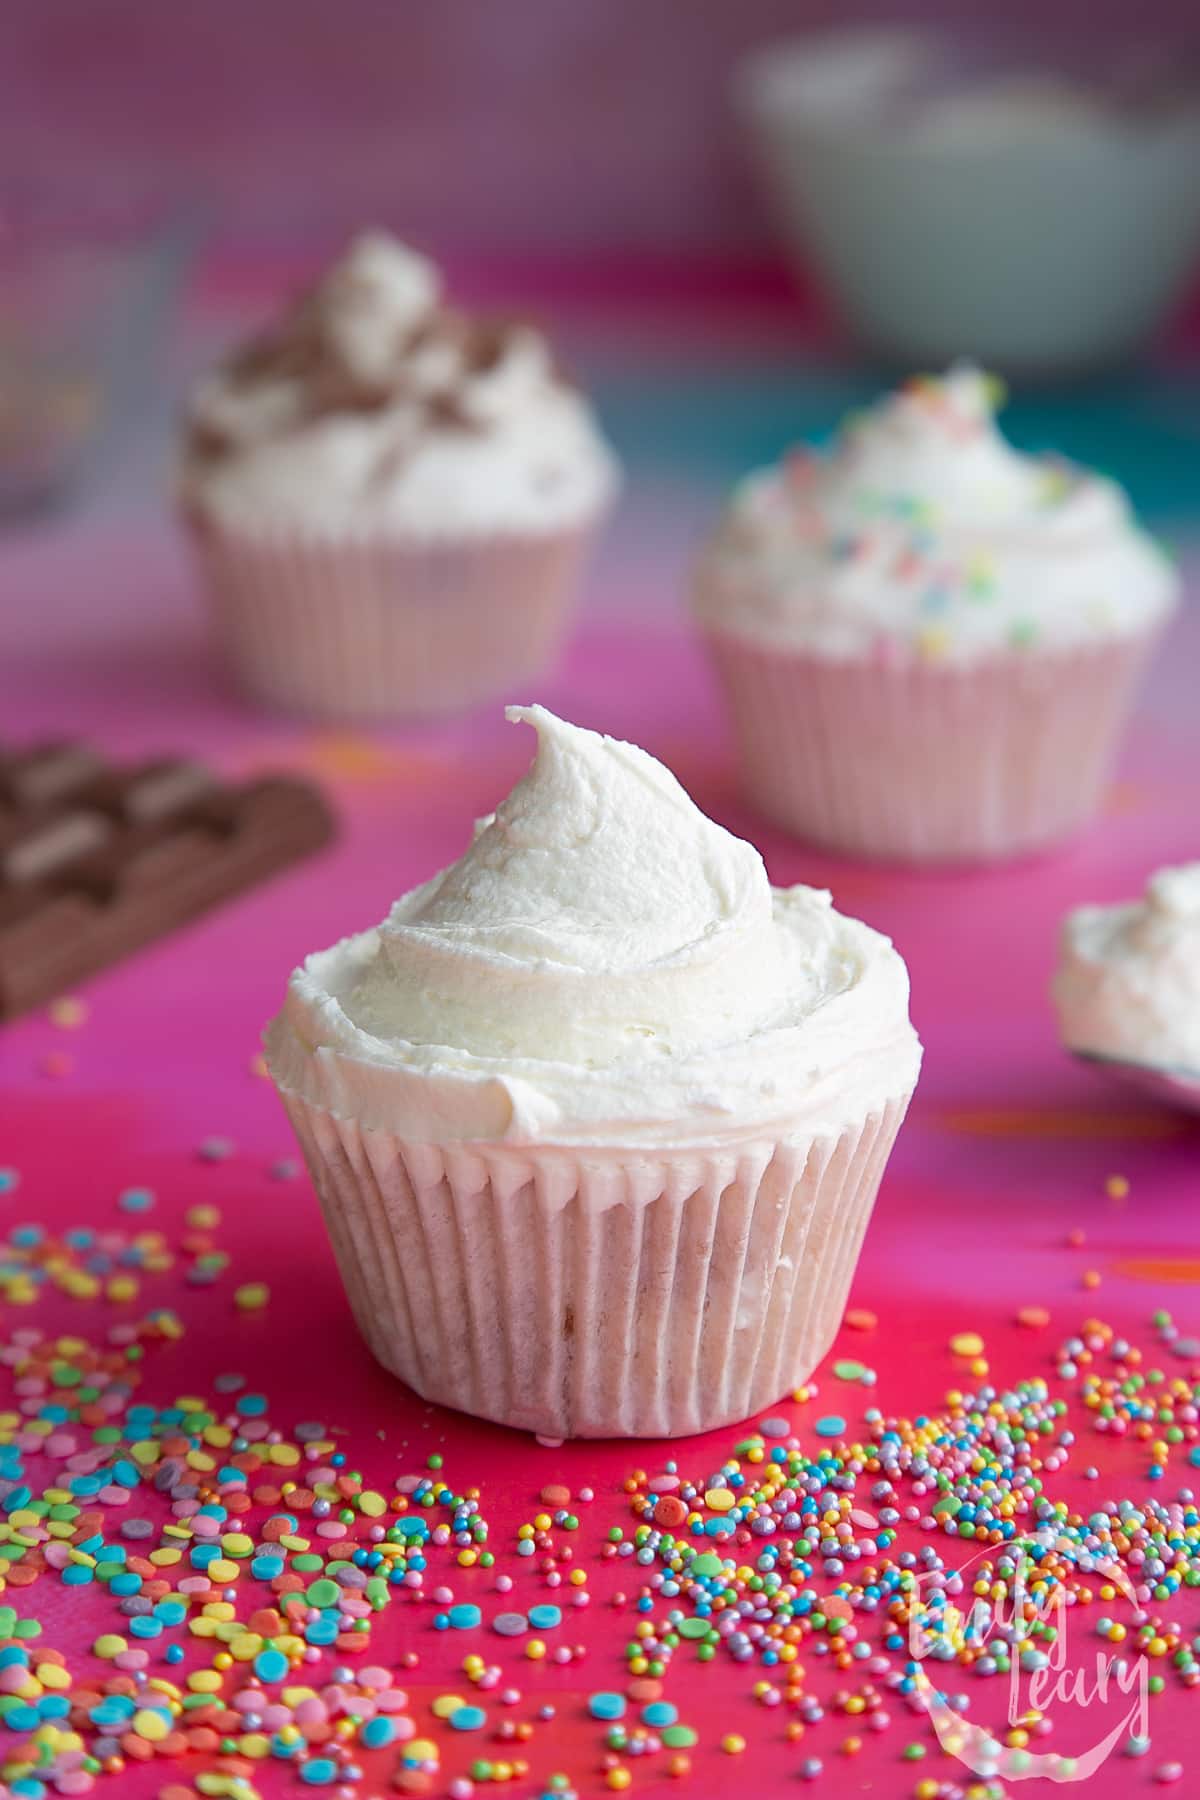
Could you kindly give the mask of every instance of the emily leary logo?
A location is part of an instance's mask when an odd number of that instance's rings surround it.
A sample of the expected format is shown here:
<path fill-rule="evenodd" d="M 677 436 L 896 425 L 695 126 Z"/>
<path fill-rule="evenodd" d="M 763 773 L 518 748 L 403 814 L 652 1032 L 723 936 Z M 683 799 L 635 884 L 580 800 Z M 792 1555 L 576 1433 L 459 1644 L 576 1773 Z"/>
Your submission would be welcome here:
<path fill-rule="evenodd" d="M 1038 1777 L 1066 1783 L 1089 1779 L 1125 1738 L 1148 1736 L 1149 1669 L 1145 1657 L 1084 1648 L 1072 1640 L 1071 1609 L 1063 1582 L 1039 1577 L 1039 1566 L 1049 1552 L 1074 1564 L 1083 1579 L 1104 1585 L 1136 1615 L 1138 1602 L 1128 1575 L 1114 1560 L 1081 1554 L 1079 1546 L 1048 1529 L 978 1553 L 955 1572 L 910 1573 L 908 1636 L 913 1701 L 926 1709 L 942 1748 L 981 1778 L 1014 1781 Z M 1002 1743 L 993 1729 L 969 1721 L 935 1678 L 939 1662 L 958 1664 L 963 1650 L 990 1657 L 996 1673 L 1007 1672 L 1005 1720 L 1017 1743 Z M 1043 1720 L 1083 1744 L 1069 1755 L 1037 1751 L 1020 1740 Z M 989 1694 L 992 1685 L 980 1683 L 978 1692 Z M 954 1602 L 962 1595 L 967 1611 Z"/>

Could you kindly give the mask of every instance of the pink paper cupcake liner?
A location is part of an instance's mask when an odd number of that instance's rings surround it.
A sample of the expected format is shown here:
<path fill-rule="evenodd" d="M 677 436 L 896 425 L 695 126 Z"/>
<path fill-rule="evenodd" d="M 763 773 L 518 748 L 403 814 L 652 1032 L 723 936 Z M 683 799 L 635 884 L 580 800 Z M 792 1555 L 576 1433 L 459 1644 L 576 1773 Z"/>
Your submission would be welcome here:
<path fill-rule="evenodd" d="M 839 1134 L 748 1140 L 727 1150 L 650 1154 L 471 1144 L 436 1146 L 370 1131 L 286 1093 L 284 1099 L 314 1180 L 349 1301 L 364 1337 L 377 1359 L 428 1400 L 547 1436 L 671 1436 L 705 1430 L 756 1414 L 809 1375 L 832 1344 L 887 1157 L 910 1097 L 890 1101 Z"/>
<path fill-rule="evenodd" d="M 1096 814 L 1137 685 L 1158 635 L 1155 631 L 1082 650 L 1002 655 L 969 667 L 836 661 L 792 650 L 765 647 L 712 630 L 707 639 L 732 712 L 746 795 L 765 817 L 813 842 L 846 852 L 916 863 L 987 861 L 1036 851 L 1074 836 Z"/>
<path fill-rule="evenodd" d="M 543 672 L 555 660 L 564 634 L 590 527 L 540 534 L 497 536 L 450 543 L 412 538 L 389 543 L 242 533 L 201 521 L 194 528 L 218 635 L 239 683 L 253 697 L 287 712 L 347 720 L 423 716 L 461 709 L 489 697 L 511 697 L 515 686 Z"/>

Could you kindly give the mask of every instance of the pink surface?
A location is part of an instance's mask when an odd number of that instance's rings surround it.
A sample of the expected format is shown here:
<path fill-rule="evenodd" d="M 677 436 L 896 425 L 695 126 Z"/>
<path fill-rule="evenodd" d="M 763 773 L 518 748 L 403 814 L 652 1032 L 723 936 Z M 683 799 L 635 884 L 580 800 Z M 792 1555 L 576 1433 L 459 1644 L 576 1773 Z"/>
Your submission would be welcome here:
<path fill-rule="evenodd" d="M 216 1201 L 234 1266 L 211 1290 L 148 1277 L 143 1303 L 178 1306 L 188 1335 L 148 1360 L 143 1396 L 164 1403 L 234 1368 L 270 1397 L 277 1422 L 317 1417 L 344 1430 L 350 1461 L 381 1487 L 438 1448 L 453 1482 L 481 1488 L 499 1565 L 513 1569 L 512 1538 L 547 1480 L 596 1489 L 579 1540 L 596 1598 L 558 1632 L 588 1654 L 567 1668 L 528 1664 L 495 1638 L 434 1631 L 431 1605 L 392 1608 L 373 1646 L 372 1661 L 415 1649 L 421 1665 L 404 1679 L 421 1724 L 472 1648 L 500 1661 L 529 1697 L 554 1696 L 559 1716 L 524 1748 L 536 1776 L 566 1769 L 582 1795 L 602 1794 L 603 1731 L 582 1705 L 594 1689 L 620 1689 L 633 1614 L 603 1604 L 614 1589 L 638 1592 L 629 1564 L 597 1563 L 593 1551 L 611 1525 L 633 1523 L 620 1485 L 633 1467 L 655 1471 L 670 1454 L 691 1474 L 714 1471 L 739 1437 L 734 1429 L 674 1447 L 593 1443 L 555 1448 L 424 1405 L 375 1366 L 354 1330 L 307 1180 L 272 1180 L 270 1164 L 294 1152 L 281 1107 L 252 1067 L 260 1031 L 299 956 L 379 917 L 396 894 L 448 861 L 529 760 L 530 742 L 491 709 L 457 725 L 371 736 L 316 732 L 253 715 L 223 685 L 188 599 L 177 548 L 156 530 L 34 535 L 6 546 L 6 584 L 24 622 L 0 673 L 5 737 L 87 734 L 116 754 L 189 748 L 236 772 L 280 764 L 322 780 L 336 801 L 343 832 L 331 852 L 88 985 L 86 1024 L 70 1033 L 38 1016 L 0 1034 L 0 1161 L 22 1175 L 6 1206 L 11 1223 L 130 1225 L 115 1197 L 132 1183 L 155 1189 L 157 1208 L 139 1223 L 174 1235 L 187 1205 Z M 1196 727 L 1181 667 L 1200 653 L 1200 617 L 1180 625 L 1095 832 L 1062 856 L 982 874 L 937 877 L 884 871 L 811 853 L 757 822 L 735 799 L 726 731 L 700 652 L 651 590 L 663 571 L 645 567 L 620 596 L 620 617 L 589 616 L 560 671 L 535 696 L 575 720 L 635 739 L 668 762 L 707 811 L 761 845 L 774 881 L 830 884 L 838 904 L 892 934 L 911 966 L 914 1017 L 926 1045 L 926 1070 L 880 1195 L 851 1298 L 880 1317 L 875 1332 L 842 1331 L 838 1349 L 880 1371 L 872 1391 L 822 1374 L 818 1401 L 777 1407 L 811 1449 L 813 1417 L 834 1410 L 858 1430 L 866 1404 L 913 1415 L 968 1379 L 947 1345 L 952 1331 L 979 1329 L 999 1380 L 1047 1372 L 1054 1345 L 1094 1314 L 1145 1342 L 1149 1311 L 1171 1304 L 1183 1332 L 1198 1329 L 1197 1126 L 1103 1084 L 1060 1054 L 1045 994 L 1059 917 L 1071 903 L 1132 893 L 1155 864 L 1196 854 Z M 702 1733 L 690 1782 L 667 1783 L 664 1756 L 632 1764 L 634 1791 L 715 1793 L 735 1777 L 754 1795 L 785 1791 L 806 1754 L 826 1763 L 814 1792 L 910 1795 L 918 1778 L 968 1779 L 935 1749 L 919 1766 L 899 1760 L 905 1742 L 932 1739 L 923 1721 L 899 1719 L 852 1760 L 838 1753 L 851 1721 L 830 1716 L 798 1746 L 784 1738 L 784 1717 L 753 1702 L 756 1668 L 679 1653 L 666 1692 Z M 1187 1697 L 1175 1688 L 1153 1706 L 1153 1753 L 1139 1764 L 1117 1757 L 1086 1784 L 1089 1800 L 1149 1788 L 1153 1767 L 1177 1755 L 1200 1782 Z M 60 1650 L 83 1649 L 104 1612 L 46 1578 L 23 1596 Z M 53 1299 L 4 1321 L 94 1332 L 122 1309 Z M 1145 1447 L 1126 1445 L 1103 1492 L 1145 1494 Z M 239 1315 L 230 1298 L 235 1282 L 262 1278 L 273 1292 L 265 1312 Z M 134 1800 L 181 1776 L 162 1766 L 128 1772 L 118 1791 Z M 498 1606 L 483 1572 L 454 1572 L 456 1596 Z M 473 1738 L 447 1750 L 441 1786 L 473 1756 L 498 1750 Z M 1017 1331 L 1014 1309 L 1037 1302 L 1052 1312 L 1048 1331 Z M 301 1791 L 287 1772 L 266 1764 L 254 1778 L 263 1794 Z M 203 1163 L 195 1147 L 212 1134 L 234 1141 L 228 1161 Z M 517 1575 L 521 1603 L 547 1598 L 533 1562 Z M 1104 1178 L 1118 1171 L 1132 1183 L 1126 1202 L 1105 1199 Z M 749 1740 L 737 1764 L 716 1748 L 723 1731 Z M 1164 1499 L 1187 1480 L 1181 1458 L 1160 1485 Z M 1186 1596 L 1174 1610 L 1194 1632 L 1197 1606 Z M 1086 1268 L 1101 1276 L 1098 1292 L 1080 1285 Z M 1077 1462 L 1103 1461 L 1090 1439 Z M 533 1778 L 506 1791 L 537 1794 Z"/>

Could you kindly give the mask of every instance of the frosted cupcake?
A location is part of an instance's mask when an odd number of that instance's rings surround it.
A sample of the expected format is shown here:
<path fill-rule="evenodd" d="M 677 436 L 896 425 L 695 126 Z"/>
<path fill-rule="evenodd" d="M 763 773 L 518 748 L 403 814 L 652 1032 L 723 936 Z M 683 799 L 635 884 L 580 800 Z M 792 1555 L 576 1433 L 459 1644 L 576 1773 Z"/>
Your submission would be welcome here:
<path fill-rule="evenodd" d="M 677 1435 L 752 1415 L 811 1373 L 835 1334 L 880 1177 L 918 1075 L 920 1048 L 907 1016 L 908 973 L 888 939 L 832 910 L 828 893 L 772 889 L 757 851 L 705 819 L 666 769 L 638 748 L 567 725 L 538 707 L 509 709 L 539 732 L 535 763 L 454 865 L 397 902 L 383 923 L 306 960 L 267 1035 L 268 1061 L 308 1161 L 355 1317 L 376 1357 L 428 1399 L 551 1436 Z"/>
<path fill-rule="evenodd" d="M 1159 870 L 1148 882 L 1143 900 L 1112 906 L 1085 906 L 1070 914 L 1065 923 L 1053 992 L 1064 1044 L 1076 1053 L 1141 1069 L 1192 1076 L 1200 1084 L 1200 864 Z"/>
<path fill-rule="evenodd" d="M 204 561 L 219 633 L 241 683 L 268 703 L 311 714 L 356 717 L 426 714 L 465 706 L 544 669 L 560 645 L 584 548 L 616 489 L 616 467 L 584 399 L 556 367 L 544 337 L 526 325 L 467 318 L 444 305 L 435 265 L 380 233 L 364 236 L 280 322 L 199 382 L 191 398 L 181 478 L 183 503 Z"/>
<path fill-rule="evenodd" d="M 775 822 L 834 849 L 910 861 L 983 860 L 1035 851 L 1073 835 L 1094 815 L 1139 677 L 1177 597 L 1177 578 L 1114 482 L 1053 459 L 1018 454 L 994 425 L 994 385 L 970 367 L 957 367 L 943 379 L 919 378 L 846 424 L 828 456 L 800 452 L 743 483 L 701 561 L 694 605 L 731 707 L 748 795 Z"/>

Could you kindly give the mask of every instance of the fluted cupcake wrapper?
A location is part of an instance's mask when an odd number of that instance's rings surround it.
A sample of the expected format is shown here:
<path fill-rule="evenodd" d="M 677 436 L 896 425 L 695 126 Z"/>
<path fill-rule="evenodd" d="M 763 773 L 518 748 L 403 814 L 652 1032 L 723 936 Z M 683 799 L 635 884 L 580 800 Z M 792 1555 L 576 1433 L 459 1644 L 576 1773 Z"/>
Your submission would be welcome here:
<path fill-rule="evenodd" d="M 886 1160 L 911 1096 L 889 1102 L 839 1134 L 748 1140 L 727 1150 L 663 1153 L 419 1144 L 336 1117 L 293 1095 L 283 1096 L 315 1183 L 350 1304 L 367 1343 L 380 1362 L 429 1400 L 546 1436 L 669 1436 L 697 1432 L 749 1417 L 807 1378 L 833 1342 Z"/>
<path fill-rule="evenodd" d="M 205 519 L 192 522 L 217 633 L 239 683 L 249 694 L 273 707 L 298 714 L 347 720 L 417 717 L 454 711 L 491 697 L 512 698 L 514 686 L 545 671 L 558 652 L 569 618 L 581 564 L 592 533 L 592 522 L 553 532 L 447 540 L 400 537 L 389 540 L 240 532 Z"/>
<path fill-rule="evenodd" d="M 1158 628 L 1092 648 L 1003 654 L 971 666 L 836 660 L 756 644 L 712 629 L 705 634 L 726 692 L 739 744 L 744 791 L 765 817 L 811 841 L 851 853 L 916 863 L 987 861 L 1033 852 L 1074 836 L 1096 813 L 1139 678 L 1159 635 Z"/>

